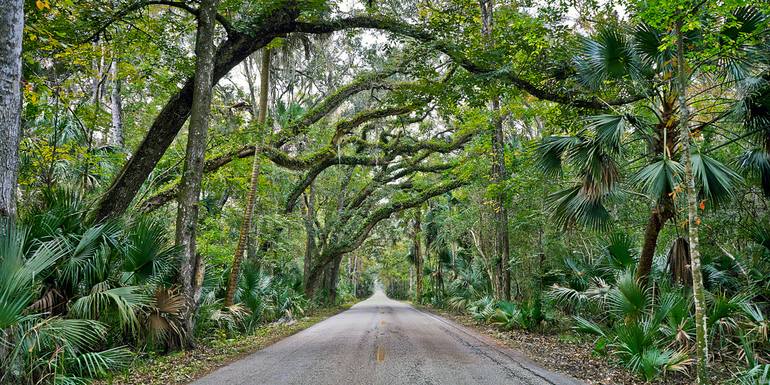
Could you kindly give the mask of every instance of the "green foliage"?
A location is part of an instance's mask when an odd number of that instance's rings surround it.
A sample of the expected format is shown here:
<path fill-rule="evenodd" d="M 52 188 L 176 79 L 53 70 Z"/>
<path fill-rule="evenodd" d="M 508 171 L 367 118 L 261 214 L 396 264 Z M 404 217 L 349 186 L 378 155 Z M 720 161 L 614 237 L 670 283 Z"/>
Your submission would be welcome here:
<path fill-rule="evenodd" d="M 553 321 L 552 317 L 544 311 L 542 299 L 536 298 L 530 302 L 518 304 L 506 301 L 499 301 L 494 313 L 490 318 L 492 323 L 506 330 L 515 329 L 533 330 L 542 328 L 544 323 Z"/>
<path fill-rule="evenodd" d="M 315 39 L 293 32 L 268 44 L 274 50 L 266 137 L 255 128 L 254 77 L 220 64 L 251 54 L 252 41 L 273 23 L 307 26 L 333 19 L 345 5 L 335 1 L 284 2 L 224 0 L 218 11 L 237 33 L 226 36 L 217 58 L 219 72 L 230 72 L 215 88 L 196 242 L 206 268 L 194 332 L 198 338 L 238 337 L 272 321 L 289 321 L 317 305 L 304 297 L 304 258 L 342 249 L 338 281 L 319 290 L 320 298 L 336 291 L 340 302 L 367 297 L 378 282 L 395 298 L 412 298 L 416 282 L 425 283 L 421 301 L 467 313 L 479 321 L 538 332 L 569 328 L 597 336 L 595 351 L 618 360 L 647 381 L 686 370 L 695 335 L 691 290 L 672 283 L 663 248 L 686 234 L 680 130 L 690 130 L 701 225 L 702 270 L 708 290 L 708 323 L 710 348 L 747 366 L 736 381 L 749 384 L 767 383 L 770 283 L 770 227 L 767 223 L 770 188 L 770 86 L 767 5 L 738 1 L 690 3 L 679 0 L 626 1 L 620 18 L 612 4 L 496 4 L 491 37 L 480 33 L 478 3 L 370 2 L 354 16 L 410 38 L 369 39 L 353 29 Z M 148 12 L 142 7 L 121 13 L 127 2 L 41 1 L 25 8 L 23 114 L 17 224 L 0 222 L 0 382 L 81 384 L 129 364 L 130 350 L 154 354 L 182 347 L 188 320 L 182 317 L 187 296 L 178 285 L 178 250 L 173 244 L 174 201 L 148 215 L 137 210 L 160 192 L 173 192 L 182 174 L 186 130 L 160 139 L 146 133 L 184 117 L 187 95 L 176 94 L 193 72 L 194 15 L 183 12 Z M 91 221 L 92 210 L 142 143 L 172 142 L 138 189 L 127 215 L 99 223 Z M 254 227 L 250 229 L 247 259 L 237 282 L 236 305 L 223 309 L 222 298 L 246 203 L 252 146 L 265 140 L 269 145 L 256 153 L 262 157 Z M 680 21 L 686 36 L 692 122 L 680 128 L 675 73 L 678 61 L 672 26 Z M 424 268 L 416 272 L 409 218 L 384 208 L 421 210 Z M 503 128 L 505 179 L 492 182 L 494 158 L 490 126 L 500 118 Z M 113 90 L 123 95 L 123 145 L 109 143 Z M 648 284 L 634 280 L 639 256 L 654 256 Z M 501 268 L 511 269 L 513 301 L 500 301 Z M 450 180 L 465 185 L 422 202 L 412 200 Z M 373 109 L 406 107 L 408 111 L 355 123 Z M 503 232 L 509 236 L 510 260 L 500 260 L 499 246 Z M 508 223 L 501 220 L 497 196 L 502 197 Z M 371 213 L 388 215 L 370 223 Z M 254 55 L 247 59 L 254 76 Z"/>
<path fill-rule="evenodd" d="M 36 300 L 41 291 L 43 282 L 55 272 L 57 266 L 67 266 L 66 261 L 83 255 L 82 248 L 69 249 L 66 237 L 62 235 L 46 241 L 27 240 L 27 230 L 5 220 L 0 226 L 0 274 L 4 274 L 0 286 L 0 329 L 4 342 L 13 347 L 2 350 L 0 377 L 1 381 L 39 380 L 55 382 L 60 381 L 78 381 L 76 376 L 97 377 L 105 375 L 107 371 L 121 369 L 131 362 L 133 354 L 127 348 L 119 346 L 104 350 L 98 350 L 108 335 L 108 324 L 96 320 L 64 318 L 45 314 L 56 308 Z M 132 315 L 139 302 L 129 302 L 127 298 L 142 299 L 138 296 L 132 296 L 130 287 L 127 292 L 119 293 L 111 292 L 107 301 L 101 300 L 100 293 L 91 298 L 81 297 L 73 303 L 72 317 L 79 312 L 97 308 L 104 311 L 112 307 L 104 302 L 115 302 L 125 320 L 134 321 Z"/>

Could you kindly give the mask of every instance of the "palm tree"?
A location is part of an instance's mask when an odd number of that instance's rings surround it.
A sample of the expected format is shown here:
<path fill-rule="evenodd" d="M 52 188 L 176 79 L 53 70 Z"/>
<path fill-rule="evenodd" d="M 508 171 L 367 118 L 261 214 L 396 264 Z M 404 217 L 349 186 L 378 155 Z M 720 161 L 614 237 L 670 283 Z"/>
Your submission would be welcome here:
<path fill-rule="evenodd" d="M 0 227 L 0 313 L 0 382 L 20 383 L 49 381 L 53 383 L 84 383 L 83 378 L 91 378 L 104 375 L 107 371 L 127 366 L 131 362 L 132 354 L 127 348 L 117 347 L 95 352 L 92 347 L 101 346 L 108 333 L 108 325 L 101 320 L 53 316 L 49 307 L 44 304 L 50 297 L 37 297 L 44 287 L 44 282 L 49 276 L 57 275 L 57 280 L 63 280 L 69 268 L 76 264 L 87 266 L 98 265 L 92 261 L 84 261 L 83 254 L 91 254 L 86 250 L 94 250 L 89 244 L 99 230 L 93 230 L 73 246 L 69 237 L 62 235 L 44 241 L 30 238 L 28 230 L 4 220 Z M 100 319 L 104 319 L 110 304 L 119 302 L 119 312 L 133 312 L 125 301 L 129 298 L 140 300 L 141 296 L 134 293 L 132 288 L 126 287 L 121 291 L 92 289 L 91 294 L 84 296 L 73 302 L 71 315 L 104 311 Z"/>
<path fill-rule="evenodd" d="M 261 159 L 256 152 L 253 160 L 249 191 L 247 197 L 246 209 L 244 215 L 244 219 L 241 225 L 238 243 L 236 248 L 230 273 L 224 306 L 229 307 L 233 305 L 234 298 L 238 283 L 240 268 L 246 248 L 248 239 L 248 235 L 251 228 L 259 176 L 261 169 Z M 270 61 L 271 53 L 269 49 L 265 49 L 262 54 L 262 59 L 260 71 L 259 108 L 257 118 L 257 126 L 261 128 L 265 125 L 267 114 Z M 267 134 L 263 133 L 262 138 L 263 143 Z"/>
<path fill-rule="evenodd" d="M 757 176 L 761 187 L 766 196 L 770 196 L 770 72 L 765 72 L 760 76 L 748 79 L 745 83 L 747 91 L 742 101 L 742 107 L 744 118 L 744 125 L 746 129 L 746 134 L 752 143 L 752 148 L 746 151 L 740 160 L 740 165 Z"/>
<path fill-rule="evenodd" d="M 682 191 L 684 168 L 677 160 L 680 156 L 678 89 L 671 81 L 677 71 L 674 49 L 660 50 L 665 37 L 664 33 L 648 25 L 640 24 L 628 32 L 615 28 L 603 29 L 586 42 L 576 62 L 582 82 L 596 88 L 622 79 L 630 82 L 635 88 L 647 90 L 648 97 L 637 108 L 588 117 L 584 128 L 574 135 L 545 137 L 539 146 L 539 163 L 546 173 L 553 175 L 560 173 L 563 163 L 568 163 L 578 172 L 579 180 L 574 186 L 554 194 L 550 197 L 555 219 L 563 225 L 578 224 L 594 228 L 606 227 L 611 217 L 606 205 L 628 187 L 646 196 L 652 203 L 635 277 L 645 282 L 650 272 L 660 230 L 676 215 L 675 198 Z M 732 196 L 734 185 L 740 178 L 734 171 L 710 156 L 707 148 L 701 148 L 700 152 L 692 155 L 694 177 L 698 184 L 699 195 L 707 201 L 717 204 Z M 713 123 L 729 115 L 730 108 L 712 118 L 692 124 L 691 135 L 698 135 L 702 130 L 711 128 Z M 756 12 L 742 9 L 735 12 L 736 20 L 746 25 L 755 25 Z M 621 175 L 624 168 L 640 161 L 645 161 L 625 184 Z M 629 160 L 634 148 L 632 143 L 638 140 L 646 144 L 642 156 Z M 724 70 L 734 70 L 732 66 L 726 65 Z"/>

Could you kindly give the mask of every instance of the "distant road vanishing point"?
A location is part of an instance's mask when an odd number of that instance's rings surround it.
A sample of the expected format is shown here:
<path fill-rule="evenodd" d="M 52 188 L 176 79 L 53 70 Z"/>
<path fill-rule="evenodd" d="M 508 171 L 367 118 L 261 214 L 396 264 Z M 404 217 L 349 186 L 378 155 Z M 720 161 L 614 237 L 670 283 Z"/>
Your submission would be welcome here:
<path fill-rule="evenodd" d="M 494 341 L 447 320 L 418 310 L 407 304 L 390 299 L 379 289 L 372 297 L 339 314 L 238 361 L 219 369 L 196 381 L 191 385 L 348 385 L 397 385 L 404 384 L 437 385 L 455 384 L 462 385 L 480 384 L 487 385 L 585 385 L 580 381 L 543 369 L 514 351 L 499 345 Z"/>

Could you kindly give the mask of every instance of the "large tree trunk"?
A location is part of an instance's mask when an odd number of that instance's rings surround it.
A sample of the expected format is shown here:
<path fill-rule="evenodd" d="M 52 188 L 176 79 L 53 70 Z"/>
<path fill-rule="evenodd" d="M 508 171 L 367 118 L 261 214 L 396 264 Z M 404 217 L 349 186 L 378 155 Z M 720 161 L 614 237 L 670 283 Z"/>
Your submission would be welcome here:
<path fill-rule="evenodd" d="M 423 257 L 420 239 L 421 235 L 421 212 L 418 210 L 415 214 L 413 225 L 413 241 L 415 264 L 415 302 L 420 304 L 423 290 Z"/>
<path fill-rule="evenodd" d="M 112 83 L 112 87 L 110 100 L 111 120 L 111 125 L 108 137 L 108 144 L 111 146 L 120 148 L 124 147 L 123 127 L 121 85 L 121 80 L 118 73 L 118 60 L 114 58 L 110 71 L 110 75 Z"/>
<path fill-rule="evenodd" d="M 683 22 L 677 21 L 675 27 L 677 42 L 677 58 L 680 122 L 680 143 L 683 149 L 681 162 L 684 166 L 687 195 L 689 241 L 695 310 L 697 371 L 696 384 L 703 385 L 708 383 L 708 376 L 707 365 L 708 361 L 707 322 L 705 291 L 702 274 L 699 250 L 699 239 L 698 228 L 700 221 L 697 210 L 697 192 L 693 172 L 692 153 L 689 124 L 690 120 L 690 112 L 687 100 L 687 90 L 690 76 L 688 71 L 684 53 L 685 46 L 684 42 L 685 38 L 681 29 Z"/>
<path fill-rule="evenodd" d="M 493 132 L 492 139 L 493 149 L 492 172 L 493 180 L 497 187 L 494 211 L 495 215 L 496 250 L 496 270 L 498 274 L 499 290 L 498 296 L 510 301 L 511 284 L 510 266 L 510 243 L 508 231 L 508 213 L 505 203 L 504 186 L 507 175 L 504 152 L 505 146 L 502 119 L 500 112 L 500 97 L 496 93 L 492 98 L 490 105 Z M 494 47 L 493 28 L 494 0 L 480 0 L 482 27 L 482 34 L 485 38 L 485 44 L 489 47 Z"/>
<path fill-rule="evenodd" d="M 213 81 L 214 33 L 216 9 L 218 0 L 203 0 L 200 7 L 196 40 L 196 64 L 192 114 L 190 121 L 185 161 L 178 199 L 178 209 L 176 229 L 176 244 L 181 252 L 179 275 L 179 280 L 182 285 L 186 302 L 184 317 L 186 321 L 187 342 L 189 347 L 193 345 L 193 334 L 203 268 L 201 258 L 196 251 L 196 230 L 199 206 L 199 200 L 211 105 Z"/>
<path fill-rule="evenodd" d="M 646 286 L 651 270 L 658 240 L 660 232 L 665 225 L 667 221 L 673 218 L 675 213 L 672 198 L 665 198 L 651 213 L 646 227 L 643 246 L 638 264 L 637 263 L 636 276 L 637 280 Z"/>
<path fill-rule="evenodd" d="M 23 0 L 0 0 L 0 217 L 16 217 L 16 194 L 19 164 L 18 150 L 21 133 L 20 125 L 21 119 L 21 58 L 24 17 Z"/>
<path fill-rule="evenodd" d="M 328 272 L 327 291 L 329 296 L 327 300 L 328 304 L 335 304 L 337 299 L 337 285 L 339 280 L 339 276 L 340 266 L 343 256 L 342 254 L 335 258 L 331 264 L 328 268 Z"/>
<path fill-rule="evenodd" d="M 234 299 L 234 295 L 237 285 L 240 268 L 248 241 L 248 236 L 251 229 L 258 183 L 261 167 L 261 158 L 255 153 L 252 164 L 252 168 L 249 191 L 247 197 L 246 209 L 244 215 L 244 219 L 241 225 L 238 243 L 235 252 L 229 278 L 225 301 L 225 306 L 232 306 Z M 265 49 L 262 55 L 262 59 L 260 77 L 260 82 L 259 111 L 257 120 L 257 124 L 262 132 L 260 140 L 260 144 L 256 149 L 258 152 L 260 147 L 264 145 L 267 130 L 263 129 L 266 121 L 267 112 L 269 79 L 270 53 L 270 49 Z"/>

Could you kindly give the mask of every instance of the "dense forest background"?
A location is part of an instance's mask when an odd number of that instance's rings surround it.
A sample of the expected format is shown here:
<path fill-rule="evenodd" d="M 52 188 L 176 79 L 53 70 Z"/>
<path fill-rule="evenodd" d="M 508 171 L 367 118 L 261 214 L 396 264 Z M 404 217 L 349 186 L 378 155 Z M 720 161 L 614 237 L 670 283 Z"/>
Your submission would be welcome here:
<path fill-rule="evenodd" d="M 710 368 L 726 374 L 711 382 L 770 384 L 770 42 L 767 5 L 744 1 L 636 0 L 612 1 L 344 1 L 0 0 L 0 53 L 2 140 L 0 159 L 0 384 L 80 384 L 128 368 L 135 359 L 196 347 L 211 338 L 245 336 L 266 323 L 296 318 L 313 309 L 364 298 L 380 283 L 391 297 L 463 313 L 506 330 L 573 334 L 593 345 L 594 353 L 647 381 L 708 383 Z"/>

